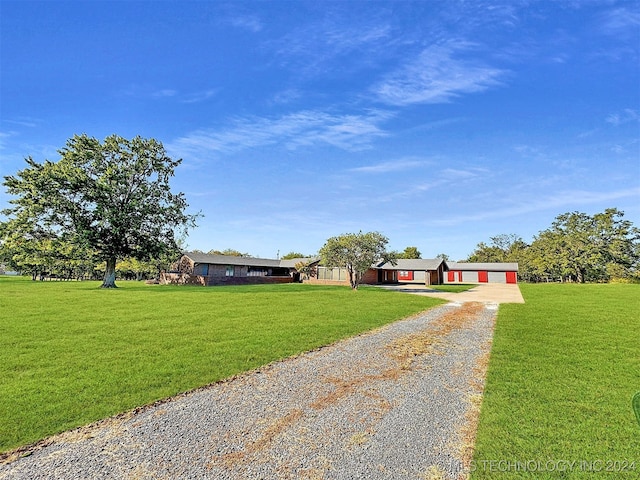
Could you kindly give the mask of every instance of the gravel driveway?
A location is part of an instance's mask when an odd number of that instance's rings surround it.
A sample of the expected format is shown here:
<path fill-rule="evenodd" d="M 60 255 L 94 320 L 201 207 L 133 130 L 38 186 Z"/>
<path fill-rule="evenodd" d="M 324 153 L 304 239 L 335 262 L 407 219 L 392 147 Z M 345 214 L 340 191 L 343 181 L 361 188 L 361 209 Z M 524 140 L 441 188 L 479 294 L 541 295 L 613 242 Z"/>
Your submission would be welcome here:
<path fill-rule="evenodd" d="M 143 409 L 54 437 L 28 456 L 0 466 L 0 479 L 166 478 L 223 479 L 265 478 L 352 479 L 464 478 L 464 467 L 470 460 L 479 405 L 490 348 L 496 308 L 478 303 L 447 304 L 376 330 L 171 399 Z"/>

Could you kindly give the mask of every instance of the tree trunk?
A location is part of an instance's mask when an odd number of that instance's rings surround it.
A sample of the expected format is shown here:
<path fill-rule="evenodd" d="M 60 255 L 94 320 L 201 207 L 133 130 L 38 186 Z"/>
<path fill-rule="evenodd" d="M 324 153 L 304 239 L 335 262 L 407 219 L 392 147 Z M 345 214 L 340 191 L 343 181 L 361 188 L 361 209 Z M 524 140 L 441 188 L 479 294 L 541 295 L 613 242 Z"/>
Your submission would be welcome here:
<path fill-rule="evenodd" d="M 357 274 L 351 268 L 347 268 L 350 286 L 353 290 L 357 290 L 358 288 Z"/>
<path fill-rule="evenodd" d="M 103 283 L 100 288 L 117 288 L 115 282 L 116 274 L 115 270 L 116 264 L 116 257 L 111 257 L 106 260 L 106 268 Z"/>

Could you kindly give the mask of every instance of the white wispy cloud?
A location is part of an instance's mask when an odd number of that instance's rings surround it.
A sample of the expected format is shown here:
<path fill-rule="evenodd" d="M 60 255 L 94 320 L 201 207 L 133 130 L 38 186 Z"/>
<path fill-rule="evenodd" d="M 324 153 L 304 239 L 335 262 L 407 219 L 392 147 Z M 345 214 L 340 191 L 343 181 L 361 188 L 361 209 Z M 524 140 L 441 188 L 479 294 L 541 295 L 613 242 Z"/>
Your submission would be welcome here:
<path fill-rule="evenodd" d="M 567 209 L 582 208 L 594 204 L 613 201 L 625 198 L 640 197 L 640 187 L 615 191 L 599 192 L 580 190 L 565 190 L 553 195 L 549 195 L 537 198 L 532 198 L 512 204 L 508 207 L 491 209 L 483 209 L 470 214 L 452 216 L 433 220 L 433 224 L 437 226 L 450 226 L 464 224 L 470 222 L 507 218 L 555 209 L 563 208 Z"/>
<path fill-rule="evenodd" d="M 346 53 L 368 48 L 386 38 L 390 35 L 390 28 L 386 23 L 368 22 L 365 18 L 355 22 L 339 22 L 334 18 L 299 27 L 284 37 L 280 42 L 278 53 L 285 56 L 293 55 L 307 57 L 335 57 Z"/>
<path fill-rule="evenodd" d="M 6 119 L 2 119 L 2 122 L 23 127 L 27 127 L 32 128 L 38 126 L 41 121 L 36 119 L 34 119 L 27 117 L 21 117 L 23 118 Z"/>
<path fill-rule="evenodd" d="M 431 163 L 433 163 L 425 160 L 409 159 L 398 159 L 400 160 L 395 160 L 349 169 L 350 172 L 363 173 L 371 173 L 376 174 L 383 173 L 387 173 L 395 171 L 401 171 L 414 169 L 422 167 Z"/>
<path fill-rule="evenodd" d="M 435 45 L 423 50 L 420 55 L 397 70 L 372 87 L 372 91 L 380 101 L 392 105 L 403 106 L 413 104 L 444 103 L 462 94 L 479 92 L 501 84 L 501 79 L 507 74 L 505 70 L 492 67 L 475 60 L 460 58 L 460 54 L 473 46 L 467 42 L 451 42 L 444 45 Z"/>
<path fill-rule="evenodd" d="M 12 131 L 7 131 L 9 132 L 0 132 L 0 150 L 4 150 L 6 146 L 7 142 L 8 139 L 16 135 L 16 132 Z"/>
<path fill-rule="evenodd" d="M 162 98 L 173 97 L 177 95 L 179 93 L 175 90 L 171 89 L 160 89 L 162 90 L 158 90 L 151 93 L 151 96 L 155 98 Z"/>
<path fill-rule="evenodd" d="M 469 119 L 462 117 L 455 117 L 453 118 L 447 118 L 439 120 L 432 121 L 417 125 L 406 130 L 406 132 L 415 131 L 428 131 L 445 127 L 463 122 Z"/>
<path fill-rule="evenodd" d="M 183 103 L 198 103 L 209 99 L 217 95 L 220 89 L 210 89 L 203 91 L 185 95 L 184 100 L 183 98 Z"/>
<path fill-rule="evenodd" d="M 262 30 L 263 24 L 261 20 L 257 16 L 253 15 L 245 14 L 235 15 L 227 17 L 225 20 L 229 25 L 256 33 Z"/>
<path fill-rule="evenodd" d="M 302 92 L 299 90 L 294 88 L 290 88 L 276 93 L 267 103 L 271 105 L 275 105 L 286 104 L 295 101 L 302 97 Z"/>
<path fill-rule="evenodd" d="M 633 10 L 625 7 L 620 7 L 608 11 L 602 14 L 601 19 L 602 25 L 604 32 L 613 35 L 618 35 L 628 33 L 637 36 L 637 31 L 640 26 L 640 11 L 637 9 Z"/>
<path fill-rule="evenodd" d="M 162 101 L 169 99 L 181 103 L 196 103 L 204 101 L 214 97 L 220 92 L 220 88 L 211 88 L 206 90 L 190 92 L 185 92 L 170 88 L 157 88 L 141 85 L 132 84 L 118 94 L 121 95 L 145 99 L 150 99 Z"/>
<path fill-rule="evenodd" d="M 636 111 L 632 109 L 625 109 L 624 112 L 611 114 L 606 117 L 606 122 L 611 124 L 615 126 L 619 126 L 623 124 L 640 120 L 640 114 Z"/>
<path fill-rule="evenodd" d="M 295 70 L 296 74 L 304 76 L 326 75 L 338 71 L 342 76 L 346 70 L 351 71 L 370 66 L 394 54 L 389 49 L 389 44 L 396 41 L 387 19 L 365 13 L 352 17 L 335 16 L 326 11 L 324 18 L 301 25 L 268 46 L 275 54 L 278 62 Z"/>
<path fill-rule="evenodd" d="M 374 110 L 361 114 L 335 114 L 322 111 L 306 110 L 275 118 L 255 117 L 242 117 L 231 120 L 231 126 L 223 129 L 201 129 L 179 138 L 167 145 L 169 151 L 185 158 L 200 159 L 210 158 L 212 154 L 225 154 L 252 148 L 275 145 L 292 150 L 303 146 L 322 145 L 329 145 L 348 151 L 356 151 L 370 148 L 373 140 L 387 135 L 380 125 L 394 114 L 389 111 Z"/>
<path fill-rule="evenodd" d="M 486 172 L 486 169 L 481 168 L 465 169 L 460 169 L 446 168 L 440 173 L 444 178 L 452 180 L 458 180 L 474 178 L 478 176 L 482 172 Z"/>
<path fill-rule="evenodd" d="M 388 204 L 398 201 L 410 201 L 422 199 L 432 191 L 437 190 L 443 190 L 452 186 L 460 187 L 474 183 L 486 181 L 490 174 L 486 168 L 472 166 L 465 168 L 437 168 L 436 164 L 441 163 L 441 159 L 408 159 L 395 161 L 385 162 L 369 166 L 350 169 L 346 172 L 358 174 L 382 174 L 404 170 L 416 170 L 395 183 L 387 183 L 385 189 L 379 191 L 377 195 L 373 197 L 367 194 L 357 194 L 350 196 L 349 205 L 369 209 L 374 205 Z M 350 188 L 357 192 L 369 192 L 370 185 L 364 187 L 358 178 L 353 175 L 346 179 Z M 342 202 L 344 195 L 340 197 Z"/>

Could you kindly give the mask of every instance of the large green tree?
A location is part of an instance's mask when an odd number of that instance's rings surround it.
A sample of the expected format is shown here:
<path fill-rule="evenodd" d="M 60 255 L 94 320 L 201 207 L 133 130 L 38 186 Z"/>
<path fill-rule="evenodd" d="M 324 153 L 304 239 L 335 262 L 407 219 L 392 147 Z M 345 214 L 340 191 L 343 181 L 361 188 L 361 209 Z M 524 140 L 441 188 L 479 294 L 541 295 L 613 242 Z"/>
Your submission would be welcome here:
<path fill-rule="evenodd" d="M 109 136 L 102 142 L 86 135 L 75 135 L 59 152 L 61 158 L 56 162 L 46 160 L 41 164 L 28 157 L 26 168 L 3 180 L 8 193 L 16 197 L 9 202 L 14 206 L 1 212 L 8 217 L 0 229 L 0 233 L 10 231 L 26 237 L 55 238 L 77 245 L 82 245 L 95 252 L 106 265 L 102 287 L 115 288 L 116 260 L 129 257 L 144 261 L 180 252 L 175 238 L 177 231 L 193 227 L 197 216 L 185 213 L 187 206 L 183 193 L 172 193 L 169 182 L 181 160 L 174 160 L 167 155 L 162 144 L 156 140 L 137 137 L 129 140 L 116 135 Z"/>
<path fill-rule="evenodd" d="M 633 226 L 632 222 L 623 219 L 624 212 L 611 208 L 592 216 L 579 212 L 569 212 L 557 216 L 551 227 L 543 231 L 535 238 L 530 250 L 530 257 L 535 272 L 540 276 L 580 282 L 595 281 L 608 281 L 612 276 L 629 277 L 637 274 L 640 257 L 640 230 Z"/>
<path fill-rule="evenodd" d="M 335 267 L 346 268 L 351 288 L 357 289 L 363 274 L 376 262 L 387 262 L 396 263 L 397 253 L 385 250 L 389 240 L 383 235 L 377 232 L 360 233 L 349 233 L 329 238 L 319 252 L 322 264 L 329 267 Z"/>

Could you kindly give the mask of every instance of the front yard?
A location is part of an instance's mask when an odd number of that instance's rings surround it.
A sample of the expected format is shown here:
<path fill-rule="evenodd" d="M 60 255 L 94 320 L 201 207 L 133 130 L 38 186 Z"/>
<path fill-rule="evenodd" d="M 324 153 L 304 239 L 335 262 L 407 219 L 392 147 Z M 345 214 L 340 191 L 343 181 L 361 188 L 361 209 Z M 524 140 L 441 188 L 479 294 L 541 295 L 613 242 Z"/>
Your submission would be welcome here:
<path fill-rule="evenodd" d="M 640 389 L 640 285 L 536 285 L 520 284 L 526 303 L 502 305 L 499 311 L 477 438 L 472 479 L 520 478 L 640 478 L 640 429 L 631 406 L 632 395 Z"/>
<path fill-rule="evenodd" d="M 50 435 L 211 383 L 238 373 L 372 329 L 439 304 L 440 300 L 364 287 L 354 293 L 347 287 L 301 285 L 297 284 L 234 287 L 150 286 L 133 282 L 120 282 L 117 290 L 98 289 L 99 282 L 35 282 L 22 278 L 0 276 L 0 452 L 33 442 Z"/>

